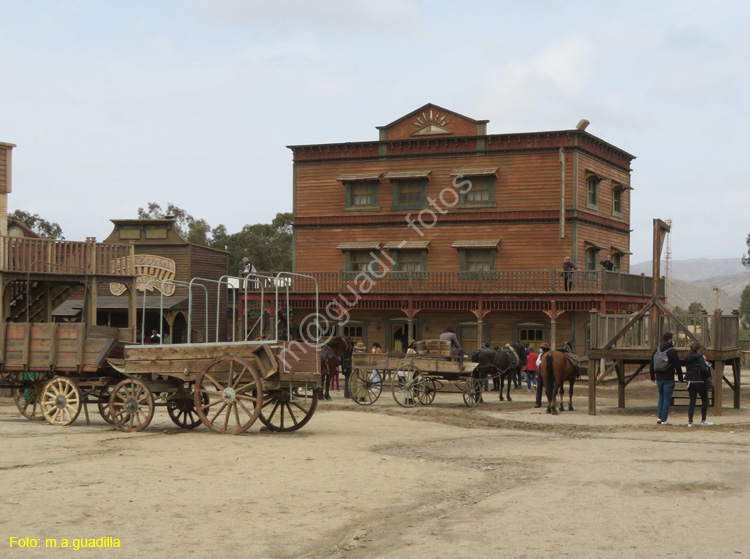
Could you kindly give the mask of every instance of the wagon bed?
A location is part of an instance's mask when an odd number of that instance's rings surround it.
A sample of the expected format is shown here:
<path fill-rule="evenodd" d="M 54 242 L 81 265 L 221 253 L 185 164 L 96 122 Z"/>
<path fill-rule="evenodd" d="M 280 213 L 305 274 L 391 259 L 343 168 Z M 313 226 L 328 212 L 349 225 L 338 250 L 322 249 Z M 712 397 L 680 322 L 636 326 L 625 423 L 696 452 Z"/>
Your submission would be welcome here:
<path fill-rule="evenodd" d="M 470 376 L 475 366 L 473 363 L 465 363 L 462 357 L 450 355 L 450 343 L 437 340 L 427 340 L 416 343 L 417 353 L 410 354 L 396 353 L 385 354 L 357 353 L 352 354 L 352 376 L 350 381 L 352 400 L 361 405 L 371 405 L 379 398 L 384 383 L 390 383 L 392 393 L 397 403 L 404 407 L 413 407 L 419 404 L 427 405 L 433 402 L 437 392 L 445 387 L 446 382 L 454 383 L 463 394 L 465 403 L 472 407 L 476 404 L 481 393 L 477 388 L 477 382 Z"/>

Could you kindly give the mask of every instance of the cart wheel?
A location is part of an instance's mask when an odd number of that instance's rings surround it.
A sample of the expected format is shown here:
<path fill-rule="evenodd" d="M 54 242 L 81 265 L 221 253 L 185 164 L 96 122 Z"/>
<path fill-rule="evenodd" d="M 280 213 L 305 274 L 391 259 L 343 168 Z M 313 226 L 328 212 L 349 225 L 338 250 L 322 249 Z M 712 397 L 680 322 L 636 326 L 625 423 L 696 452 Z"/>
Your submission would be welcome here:
<path fill-rule="evenodd" d="M 428 405 L 432 404 L 435 398 L 438 389 L 436 381 L 429 378 L 424 380 L 418 393 L 418 400 L 421 405 Z"/>
<path fill-rule="evenodd" d="M 62 426 L 68 425 L 74 422 L 77 418 L 81 410 L 82 404 L 82 399 L 80 390 L 77 385 L 73 380 L 66 377 L 57 377 L 50 380 L 46 383 L 41 396 L 41 407 L 44 418 L 51 424 Z"/>
<path fill-rule="evenodd" d="M 358 405 L 371 405 L 375 403 L 381 395 L 382 389 L 382 375 L 373 380 L 371 371 L 360 369 L 354 369 L 350 377 L 350 389 L 351 397 Z"/>
<path fill-rule="evenodd" d="M 392 377 L 391 385 L 393 396 L 398 405 L 408 408 L 417 406 L 420 402 L 419 397 L 420 393 L 424 391 L 424 381 L 421 375 L 415 371 L 399 371 Z"/>
<path fill-rule="evenodd" d="M 467 407 L 476 407 L 480 400 L 482 393 L 482 388 L 481 381 L 470 377 L 466 382 L 463 393 L 463 398 Z"/>
<path fill-rule="evenodd" d="M 111 394 L 109 403 L 115 427 L 119 430 L 127 432 L 137 432 L 146 428 L 153 418 L 155 406 L 153 395 L 147 386 L 139 379 L 128 378 L 117 384 Z"/>
<path fill-rule="evenodd" d="M 288 432 L 298 430 L 309 422 L 317 407 L 319 394 L 317 390 L 313 390 L 309 397 L 306 390 L 300 395 L 289 387 L 264 392 L 261 412 L 259 417 L 262 423 L 270 430 L 276 432 Z"/>
<path fill-rule="evenodd" d="M 50 373 L 38 372 L 30 372 L 28 373 L 17 373 L 13 375 L 13 379 L 18 382 L 23 382 L 27 384 L 26 387 L 13 389 L 13 395 L 15 404 L 22 415 L 29 419 L 42 419 L 43 416 L 40 403 L 40 399 L 46 383 L 51 379 Z"/>
<path fill-rule="evenodd" d="M 202 423 L 196 409 L 194 396 L 187 397 L 181 396 L 178 398 L 172 398 L 168 399 L 166 405 L 168 413 L 173 422 L 178 426 L 185 429 L 194 429 Z M 201 398 L 205 406 L 209 402 L 208 394 L 202 394 Z"/>
<path fill-rule="evenodd" d="M 202 369 L 196 382 L 195 403 L 197 414 L 205 425 L 210 429 L 220 433 L 240 434 L 250 428 L 260 414 L 263 400 L 263 388 L 255 363 L 233 355 L 226 355 L 215 359 Z"/>
<path fill-rule="evenodd" d="M 112 386 L 103 386 L 98 395 L 98 410 L 102 418 L 108 423 L 114 425 L 115 422 L 111 414 L 110 398 L 114 387 Z"/>

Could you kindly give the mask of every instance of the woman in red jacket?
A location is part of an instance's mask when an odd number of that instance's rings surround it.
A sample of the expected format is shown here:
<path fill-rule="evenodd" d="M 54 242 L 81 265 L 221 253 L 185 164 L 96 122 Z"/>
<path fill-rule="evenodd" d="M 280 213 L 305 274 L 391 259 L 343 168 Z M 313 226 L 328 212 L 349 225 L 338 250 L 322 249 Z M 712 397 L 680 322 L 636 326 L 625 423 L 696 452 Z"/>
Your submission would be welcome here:
<path fill-rule="evenodd" d="M 529 392 L 533 383 L 535 388 L 537 383 L 536 378 L 538 368 L 537 367 L 537 362 L 538 354 L 535 352 L 533 346 L 528 348 L 527 364 L 524 370 L 526 377 L 527 388 Z"/>

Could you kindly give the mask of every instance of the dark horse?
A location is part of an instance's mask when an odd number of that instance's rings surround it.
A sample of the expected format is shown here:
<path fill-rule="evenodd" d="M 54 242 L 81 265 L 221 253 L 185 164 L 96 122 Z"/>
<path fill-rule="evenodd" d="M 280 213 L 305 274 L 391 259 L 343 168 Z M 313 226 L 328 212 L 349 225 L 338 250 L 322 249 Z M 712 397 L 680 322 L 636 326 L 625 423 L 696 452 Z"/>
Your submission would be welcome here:
<path fill-rule="evenodd" d="M 331 400 L 330 392 L 330 381 L 332 373 L 339 366 L 338 358 L 347 351 L 351 353 L 353 346 L 353 339 L 349 337 L 336 337 L 326 344 L 322 345 L 320 349 L 320 366 L 322 386 L 319 390 L 319 399 Z"/>
<path fill-rule="evenodd" d="M 568 410 L 573 411 L 572 401 L 574 384 L 579 375 L 579 370 L 578 366 L 574 365 L 564 352 L 555 350 L 551 350 L 544 354 L 541 361 L 540 376 L 545 388 L 548 402 L 547 413 L 557 414 L 557 395 L 560 394 L 560 411 L 564 411 L 563 396 L 564 398 L 564 382 L 568 381 L 570 385 L 569 390 L 569 399 Z"/>
<path fill-rule="evenodd" d="M 476 355 L 478 364 L 477 369 L 480 376 L 477 378 L 483 378 L 488 375 L 493 376 L 498 375 L 501 381 L 499 399 L 503 401 L 503 391 L 504 381 L 507 377 L 508 384 L 507 393 L 507 401 L 512 401 L 510 394 L 512 375 L 518 373 L 527 362 L 527 351 L 525 345 L 518 343 L 512 343 L 503 348 L 485 348 L 478 351 Z"/>

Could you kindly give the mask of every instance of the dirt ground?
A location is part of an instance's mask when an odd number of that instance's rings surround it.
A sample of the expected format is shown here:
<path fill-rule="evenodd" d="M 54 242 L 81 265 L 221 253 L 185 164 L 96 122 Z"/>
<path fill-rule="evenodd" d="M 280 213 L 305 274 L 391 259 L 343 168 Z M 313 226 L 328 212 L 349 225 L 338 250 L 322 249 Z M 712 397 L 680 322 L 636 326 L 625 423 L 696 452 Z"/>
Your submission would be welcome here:
<path fill-rule="evenodd" d="M 627 410 L 616 409 L 616 388 L 604 387 L 598 390 L 599 414 L 588 416 L 585 386 L 574 399 L 575 411 L 552 417 L 533 407 L 533 395 L 524 388 L 513 392 L 513 403 L 501 402 L 490 392 L 486 403 L 469 410 L 457 394 L 440 394 L 432 407 L 400 409 L 386 390 L 373 407 L 362 408 L 335 392 L 333 402 L 322 402 L 310 423 L 298 432 L 286 434 L 259 432 L 260 423 L 241 436 L 222 436 L 202 428 L 191 432 L 177 429 L 161 407 L 148 430 L 133 434 L 118 433 L 97 416 L 62 429 L 22 418 L 9 398 L 0 399 L 1 475 L 0 513 L 1 557 L 110 557 L 399 558 L 663 558 L 725 558 L 750 556 L 750 398 L 743 398 L 744 409 L 733 410 L 728 388 L 722 417 L 708 411 L 716 426 L 687 429 L 686 407 L 672 408 L 672 427 L 655 425 L 656 389 L 649 381 L 629 385 Z M 117 537 L 121 547 L 101 549 L 44 548 L 46 538 L 69 539 Z M 38 539 L 38 548 L 10 547 L 10 537 Z"/>

